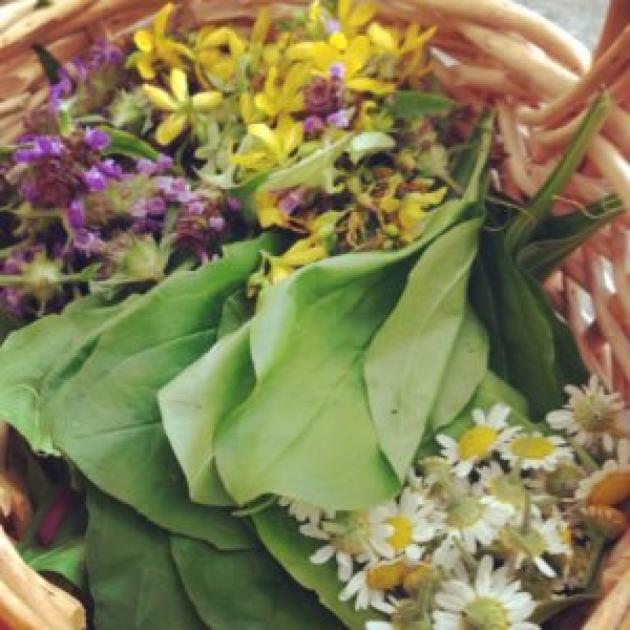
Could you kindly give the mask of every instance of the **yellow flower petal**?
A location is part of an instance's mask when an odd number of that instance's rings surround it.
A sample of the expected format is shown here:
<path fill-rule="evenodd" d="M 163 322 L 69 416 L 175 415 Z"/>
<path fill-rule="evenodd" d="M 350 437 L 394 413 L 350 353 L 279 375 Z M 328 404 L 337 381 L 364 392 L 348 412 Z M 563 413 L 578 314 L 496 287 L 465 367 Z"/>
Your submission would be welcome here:
<path fill-rule="evenodd" d="M 162 37 L 165 35 L 170 17 L 174 10 L 176 6 L 171 2 L 169 2 L 157 13 L 154 19 L 153 25 L 153 29 L 157 37 Z"/>
<path fill-rule="evenodd" d="M 351 78 L 363 69 L 370 59 L 372 55 L 372 47 L 368 36 L 359 36 L 352 39 L 344 58 L 346 65 L 347 78 Z"/>
<path fill-rule="evenodd" d="M 186 73 L 179 68 L 172 68 L 170 76 L 170 86 L 175 99 L 180 103 L 186 103 L 189 98 L 188 81 Z"/>
<path fill-rule="evenodd" d="M 392 93 L 396 88 L 395 84 L 368 78 L 356 78 L 348 81 L 346 84 L 349 89 L 362 92 L 368 92 L 377 95 L 384 95 Z"/>
<path fill-rule="evenodd" d="M 315 58 L 317 49 L 315 42 L 300 42 L 293 45 L 288 49 L 287 54 L 288 60 L 297 61 L 299 60 L 304 61 L 310 60 Z"/>
<path fill-rule="evenodd" d="M 356 8 L 349 17 L 347 27 L 350 31 L 352 33 L 364 26 L 373 19 L 377 11 L 376 5 L 371 3 L 363 3 L 356 7 Z"/>
<path fill-rule="evenodd" d="M 379 48 L 391 54 L 396 54 L 398 48 L 397 41 L 394 37 L 391 32 L 376 22 L 371 24 L 368 30 L 368 35 L 372 43 Z"/>
<path fill-rule="evenodd" d="M 278 137 L 268 125 L 261 123 L 257 123 L 248 125 L 248 133 L 252 136 L 258 139 L 277 157 L 281 157 L 281 146 Z"/>
<path fill-rule="evenodd" d="M 289 100 L 293 99 L 295 95 L 299 92 L 306 82 L 308 78 L 307 67 L 303 64 L 293 64 L 290 68 L 286 76 L 281 92 L 282 99 Z"/>
<path fill-rule="evenodd" d="M 301 267 L 326 258 L 328 254 L 326 249 L 320 245 L 310 245 L 310 239 L 304 239 L 299 241 L 284 254 L 281 258 L 284 263 L 292 267 Z"/>
<path fill-rule="evenodd" d="M 266 6 L 259 10 L 257 18 L 252 30 L 251 39 L 254 44 L 262 44 L 266 40 L 270 27 L 270 15 L 269 8 Z"/>
<path fill-rule="evenodd" d="M 156 72 L 153 66 L 151 57 L 147 55 L 141 53 L 136 62 L 136 66 L 141 76 L 145 80 L 153 80 L 156 76 Z"/>
<path fill-rule="evenodd" d="M 349 18 L 350 14 L 352 8 L 353 0 L 339 0 L 338 5 L 338 17 L 341 22 L 345 22 Z"/>
<path fill-rule="evenodd" d="M 154 47 L 154 41 L 153 34 L 145 29 L 141 29 L 134 34 L 134 41 L 136 45 L 139 50 L 145 53 L 149 53 L 153 51 Z"/>
<path fill-rule="evenodd" d="M 212 110 L 222 103 L 223 99 L 223 95 L 217 91 L 209 91 L 196 94 L 192 97 L 192 105 L 194 110 L 203 112 Z"/>
<path fill-rule="evenodd" d="M 156 140 L 163 146 L 167 145 L 174 141 L 185 129 L 187 122 L 187 116 L 183 113 L 175 113 L 168 116 L 158 127 L 156 134 Z"/>
<path fill-rule="evenodd" d="M 155 86 L 145 84 L 143 87 L 143 91 L 153 105 L 159 110 L 172 112 L 178 109 L 178 103 L 164 90 Z"/>
<path fill-rule="evenodd" d="M 342 32 L 337 32 L 330 35 L 329 42 L 330 46 L 341 52 L 346 51 L 348 47 L 348 39 Z"/>
<path fill-rule="evenodd" d="M 272 104 L 266 94 L 260 93 L 256 95 L 254 100 L 255 106 L 260 110 L 272 118 L 276 113 Z"/>

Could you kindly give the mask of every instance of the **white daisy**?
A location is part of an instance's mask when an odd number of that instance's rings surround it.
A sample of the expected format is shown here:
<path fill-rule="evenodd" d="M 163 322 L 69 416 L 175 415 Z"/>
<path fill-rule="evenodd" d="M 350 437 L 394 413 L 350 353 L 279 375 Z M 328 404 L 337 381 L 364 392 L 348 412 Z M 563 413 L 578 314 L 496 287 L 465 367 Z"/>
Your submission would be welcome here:
<path fill-rule="evenodd" d="M 334 558 L 338 566 L 338 579 L 346 583 L 351 578 L 355 560 L 360 563 L 369 561 L 373 555 L 369 543 L 371 531 L 368 515 L 365 511 L 345 514 L 334 521 L 323 521 L 318 525 L 308 522 L 300 526 L 300 532 L 305 536 L 326 542 L 327 543 L 310 556 L 310 560 L 313 564 L 322 565 Z"/>
<path fill-rule="evenodd" d="M 282 507 L 288 508 L 288 513 L 296 519 L 299 523 L 309 522 L 317 525 L 321 521 L 323 517 L 330 519 L 334 518 L 334 512 L 326 511 L 310 503 L 300 500 L 287 497 L 279 497 L 278 504 Z"/>
<path fill-rule="evenodd" d="M 505 404 L 495 404 L 487 415 L 480 408 L 472 411 L 474 426 L 466 431 L 456 440 L 449 436 L 441 434 L 437 436 L 436 440 L 442 447 L 441 454 L 454 468 L 455 474 L 460 477 L 468 476 L 476 463 L 487 459 L 503 444 L 519 431 L 518 427 L 508 427 L 507 420 L 511 410 Z"/>
<path fill-rule="evenodd" d="M 512 466 L 519 465 L 524 470 L 533 470 L 542 469 L 551 473 L 562 461 L 573 461 L 573 451 L 560 436 L 545 436 L 538 432 L 526 434 L 522 433 L 517 435 L 506 444 L 501 450 L 501 457 L 509 462 Z"/>
<path fill-rule="evenodd" d="M 495 630 L 539 630 L 539 626 L 528 621 L 535 609 L 535 603 L 529 593 L 522 591 L 520 581 L 511 581 L 507 568 L 503 567 L 493 571 L 493 562 L 490 556 L 484 556 L 480 561 L 474 585 L 460 579 L 454 579 L 446 582 L 436 597 L 437 610 L 433 614 L 434 621 L 433 630 L 458 630 L 462 628 L 479 629 L 491 628 Z"/>
<path fill-rule="evenodd" d="M 601 438 L 604 448 L 608 451 L 612 451 L 614 442 L 612 434 L 618 413 L 622 411 L 624 406 L 618 393 L 607 394 L 597 377 L 593 375 L 590 379 L 589 384 L 581 388 L 571 385 L 564 388 L 570 399 L 563 409 L 551 412 L 547 416 L 546 421 L 553 429 L 564 432 L 575 437 L 577 443 L 586 447 L 594 446 Z"/>
<path fill-rule="evenodd" d="M 434 503 L 407 486 L 398 499 L 376 507 L 370 511 L 371 532 L 370 543 L 374 551 L 385 559 L 392 559 L 402 554 L 410 561 L 418 561 L 421 557 L 424 550 L 421 544 L 426 543 L 433 539 L 438 531 Z"/>
<path fill-rule="evenodd" d="M 495 541 L 500 531 L 513 515 L 515 510 L 512 506 L 498 501 L 490 496 L 479 497 L 468 494 L 459 496 L 452 500 L 446 510 L 444 529 L 448 539 L 460 540 L 464 548 L 471 553 L 476 553 L 478 545 L 489 546 Z"/>
<path fill-rule="evenodd" d="M 613 506 L 618 505 L 630 497 L 630 439 L 618 440 L 616 457 L 605 462 L 600 470 L 581 480 L 575 494 L 576 498 L 592 505 L 596 504 Z"/>
<path fill-rule="evenodd" d="M 344 602 L 355 599 L 355 610 L 364 610 L 370 607 L 390 615 L 394 612 L 395 606 L 386 597 L 386 592 L 392 590 L 401 585 L 407 569 L 405 563 L 401 560 L 396 560 L 392 562 L 372 561 L 356 572 L 347 583 L 339 595 L 339 599 Z"/>
<path fill-rule="evenodd" d="M 505 547 L 513 554 L 515 568 L 519 570 L 524 561 L 528 560 L 534 564 L 542 574 L 549 578 L 556 578 L 556 571 L 543 556 L 549 555 L 553 556 L 558 555 L 569 556 L 572 552 L 569 527 L 556 514 L 546 520 L 534 519 L 525 533 L 521 528 L 505 528 L 501 533 L 500 538 Z"/>

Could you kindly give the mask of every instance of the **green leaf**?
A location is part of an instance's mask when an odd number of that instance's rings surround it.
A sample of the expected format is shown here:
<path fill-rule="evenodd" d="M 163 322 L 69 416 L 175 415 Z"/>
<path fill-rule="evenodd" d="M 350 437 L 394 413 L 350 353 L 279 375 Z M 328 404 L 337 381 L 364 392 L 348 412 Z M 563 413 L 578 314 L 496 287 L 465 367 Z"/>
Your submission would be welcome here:
<path fill-rule="evenodd" d="M 301 186 L 312 188 L 322 188 L 331 193 L 334 192 L 334 182 L 336 174 L 335 163 L 340 156 L 346 151 L 353 138 L 353 134 L 346 134 L 334 143 L 317 150 L 310 155 L 293 166 L 273 172 L 261 186 L 261 190 L 279 190 Z"/>
<path fill-rule="evenodd" d="M 0 344 L 4 341 L 9 334 L 18 329 L 24 324 L 11 315 L 0 310 Z"/>
<path fill-rule="evenodd" d="M 440 238 L 423 254 L 410 274 L 405 290 L 399 302 L 370 345 L 365 362 L 365 376 L 371 411 L 382 450 L 401 481 L 405 479 L 421 441 L 430 414 L 435 405 L 443 378 L 448 378 L 446 371 L 465 314 L 468 277 L 477 249 L 480 220 L 472 220 L 454 228 Z"/>
<path fill-rule="evenodd" d="M 470 307 L 465 310 L 464 318 L 446 367 L 437 395 L 437 399 L 431 411 L 429 425 L 432 430 L 436 430 L 452 421 L 463 409 L 473 396 L 488 369 L 489 342 L 487 333 Z"/>
<path fill-rule="evenodd" d="M 63 577 L 80 589 L 85 586 L 85 541 L 81 538 L 69 541 L 60 546 L 56 546 L 50 549 L 41 548 L 37 549 L 32 547 L 21 553 L 23 559 L 31 568 L 39 572 L 55 573 Z"/>
<path fill-rule="evenodd" d="M 145 158 L 154 161 L 160 157 L 160 152 L 147 143 L 131 133 L 108 126 L 98 127 L 110 136 L 111 142 L 107 148 L 103 151 L 103 155 L 113 155 L 124 156 L 132 159 Z"/>
<path fill-rule="evenodd" d="M 524 212 L 519 213 L 512 221 L 507 231 L 506 244 L 509 253 L 516 254 L 529 241 L 541 224 L 547 217 L 558 195 L 562 193 L 569 181 L 581 164 L 589 147 L 591 139 L 599 132 L 605 123 L 612 106 L 612 100 L 608 92 L 603 92 L 593 103 L 589 111 L 560 161 L 544 185 L 530 203 Z"/>
<path fill-rule="evenodd" d="M 233 630 L 263 628 L 278 630 L 334 630 L 343 628 L 335 618 L 317 603 L 316 599 L 292 580 L 265 552 L 260 550 L 228 552 L 220 552 L 203 543 L 180 537 L 171 537 L 171 552 L 186 591 L 203 622 L 214 630 Z"/>
<path fill-rule="evenodd" d="M 171 276 L 151 291 L 137 299 L 118 321 L 101 334 L 92 352 L 76 374 L 62 383 L 43 409 L 44 418 L 54 427 L 53 440 L 92 483 L 111 496 L 133 507 L 150 520 L 170 531 L 207 541 L 221 548 L 245 548 L 251 546 L 251 538 L 245 527 L 239 527 L 226 511 L 210 509 L 189 503 L 185 479 L 174 456 L 162 426 L 157 394 L 161 388 L 200 357 L 214 343 L 224 301 L 245 283 L 260 261 L 259 249 L 274 246 L 273 236 L 268 236 L 254 241 L 243 242 L 226 258 L 192 272 L 181 272 Z"/>
<path fill-rule="evenodd" d="M 181 373 L 161 390 L 158 397 L 164 428 L 172 447 L 186 477 L 191 498 L 196 502 L 213 505 L 231 505 L 232 501 L 227 496 L 217 474 L 213 448 L 214 434 L 221 420 L 240 404 L 251 392 L 255 384 L 255 379 L 249 350 L 250 326 L 246 325 L 219 341 L 209 352 Z"/>
<path fill-rule="evenodd" d="M 444 116 L 450 113 L 456 106 L 455 102 L 440 94 L 409 90 L 399 90 L 393 95 L 392 112 L 396 118 L 406 120 L 413 120 L 417 118 L 428 116 Z"/>
<path fill-rule="evenodd" d="M 254 201 L 255 194 L 269 178 L 269 173 L 263 173 L 256 176 L 239 186 L 227 189 L 227 193 L 241 202 L 242 206 L 242 214 L 248 224 L 253 225 L 257 224 Z"/>
<path fill-rule="evenodd" d="M 367 131 L 359 134 L 353 137 L 350 143 L 347 151 L 352 162 L 356 165 L 363 159 L 368 156 L 392 149 L 397 145 L 393 137 L 382 132 L 374 131 Z"/>
<path fill-rule="evenodd" d="M 50 427 L 41 415 L 41 402 L 49 388 L 48 382 L 57 369 L 84 347 L 89 347 L 89 340 L 124 311 L 128 303 L 112 306 L 105 305 L 97 298 L 87 298 L 70 305 L 62 315 L 50 315 L 9 335 L 0 349 L 0 416 L 12 425 L 28 442 L 34 451 L 49 454 L 58 454 L 57 449 L 53 446 Z"/>
<path fill-rule="evenodd" d="M 189 600 L 180 580 L 170 552 L 169 534 L 147 522 L 132 510 L 113 500 L 91 487 L 88 491 L 88 508 L 90 516 L 87 538 L 87 563 L 90 589 L 95 605 L 95 626 L 100 630 L 145 630 L 149 627 L 153 630 L 201 630 L 205 627 Z"/>
<path fill-rule="evenodd" d="M 349 630 L 364 630 L 367 621 L 382 619 L 382 615 L 375 610 L 363 611 L 356 611 L 351 602 L 341 602 L 338 597 L 344 585 L 338 580 L 335 562 L 331 562 L 321 565 L 314 565 L 309 558 L 322 545 L 321 541 L 317 541 L 304 536 L 299 532 L 298 525 L 282 508 L 276 507 L 264 511 L 253 519 L 259 536 L 272 555 L 299 584 L 317 594 L 322 605 L 332 611 Z M 331 623 L 331 630 L 340 626 Z"/>
<path fill-rule="evenodd" d="M 62 65 L 46 48 L 36 43 L 32 48 L 35 53 L 47 79 L 50 84 L 57 84 L 60 80 L 60 72 Z"/>
<path fill-rule="evenodd" d="M 228 492 L 240 505 L 270 493 L 292 496 L 332 509 L 351 509 L 372 506 L 396 493 L 399 483 L 381 452 L 369 409 L 362 365 L 367 346 L 399 298 L 408 271 L 419 251 L 459 220 L 467 207 L 460 202 L 451 202 L 432 213 L 421 240 L 405 250 L 391 253 L 378 252 L 350 254 L 332 258 L 309 266 L 269 290 L 251 324 L 251 353 L 258 384 L 247 401 L 229 416 L 219 420 L 215 443 L 218 470 Z"/>
<path fill-rule="evenodd" d="M 625 211 L 620 200 L 613 196 L 588 207 L 582 212 L 576 212 L 559 217 L 551 217 L 543 227 L 541 235 L 537 240 L 527 245 L 520 250 L 517 256 L 517 261 L 521 267 L 542 283 L 566 257 L 585 242 L 589 237 Z"/>
<path fill-rule="evenodd" d="M 255 301 L 247 297 L 245 289 L 239 289 L 225 301 L 218 327 L 217 334 L 217 338 L 220 339 L 236 331 L 251 318 L 254 314 Z"/>

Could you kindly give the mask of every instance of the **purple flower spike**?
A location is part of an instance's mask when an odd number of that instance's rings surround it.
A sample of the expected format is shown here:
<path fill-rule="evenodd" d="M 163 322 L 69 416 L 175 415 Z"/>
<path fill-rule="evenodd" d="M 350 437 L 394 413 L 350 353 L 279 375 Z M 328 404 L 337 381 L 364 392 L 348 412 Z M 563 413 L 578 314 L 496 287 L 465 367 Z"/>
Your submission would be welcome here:
<path fill-rule="evenodd" d="M 58 112 L 60 109 L 62 100 L 69 97 L 73 91 L 73 85 L 68 73 L 64 68 L 60 68 L 59 73 L 59 81 L 50 86 L 48 103 L 50 111 L 54 113 Z"/>
<path fill-rule="evenodd" d="M 221 216 L 213 216 L 208 219 L 208 225 L 210 229 L 216 232 L 221 232 L 225 229 L 226 225 L 225 219 Z"/>
<path fill-rule="evenodd" d="M 166 203 L 162 197 L 154 197 L 146 200 L 146 211 L 147 215 L 154 216 L 163 216 L 166 212 L 167 208 Z"/>
<path fill-rule="evenodd" d="M 165 172 L 171 169 L 173 165 L 173 159 L 167 155 L 161 154 L 155 162 L 145 158 L 137 159 L 136 166 L 137 172 L 142 175 L 151 176 Z"/>
<path fill-rule="evenodd" d="M 53 136 L 27 136 L 22 138 L 21 142 L 26 145 L 16 151 L 13 156 L 14 163 L 32 163 L 46 157 L 58 157 L 62 155 L 65 148 L 61 139 Z"/>
<path fill-rule="evenodd" d="M 82 253 L 90 255 L 101 253 L 104 247 L 104 243 L 97 232 L 90 231 L 85 229 L 75 231 L 74 236 L 74 248 Z"/>
<path fill-rule="evenodd" d="M 155 165 L 158 169 L 158 172 L 164 172 L 169 170 L 173 167 L 174 161 L 171 157 L 165 154 L 160 154 L 156 162 L 155 161 Z"/>
<path fill-rule="evenodd" d="M 321 117 L 316 115 L 313 115 L 306 118 L 303 123 L 303 128 L 305 133 L 309 135 L 317 135 L 323 132 L 325 128 L 325 124 Z"/>
<path fill-rule="evenodd" d="M 328 124 L 335 126 L 342 129 L 345 129 L 349 127 L 351 122 L 351 111 L 346 109 L 342 109 L 329 115 L 326 120 Z"/>
<path fill-rule="evenodd" d="M 335 19 L 329 19 L 326 23 L 326 32 L 329 36 L 330 35 L 340 32 L 341 28 L 339 21 Z"/>
<path fill-rule="evenodd" d="M 336 80 L 340 80 L 344 79 L 346 72 L 346 68 L 343 62 L 338 62 L 330 65 L 330 74 L 331 78 Z"/>
<path fill-rule="evenodd" d="M 288 191 L 279 201 L 278 206 L 285 214 L 292 214 L 304 201 L 306 189 L 302 187 Z"/>
<path fill-rule="evenodd" d="M 83 173 L 83 180 L 90 192 L 99 192 L 104 190 L 107 186 L 107 179 L 95 165 Z"/>
<path fill-rule="evenodd" d="M 103 161 L 102 161 L 97 165 L 99 170 L 104 176 L 110 179 L 120 180 L 123 176 L 123 168 L 112 159 L 108 159 Z"/>
<path fill-rule="evenodd" d="M 233 212 L 241 212 L 243 208 L 243 204 L 242 203 L 238 198 L 234 197 L 228 197 L 227 200 L 227 208 Z"/>
<path fill-rule="evenodd" d="M 192 215 L 196 216 L 200 216 L 204 214 L 206 210 L 206 204 L 201 201 L 194 201 L 186 206 L 186 212 Z"/>
<path fill-rule="evenodd" d="M 83 230 L 86 222 L 85 207 L 83 201 L 79 199 L 75 199 L 70 205 L 67 212 L 68 221 L 70 226 L 74 231 Z"/>
<path fill-rule="evenodd" d="M 87 128 L 85 132 L 85 144 L 91 149 L 95 151 L 101 151 L 107 148 L 111 143 L 111 139 L 108 133 L 98 129 Z"/>

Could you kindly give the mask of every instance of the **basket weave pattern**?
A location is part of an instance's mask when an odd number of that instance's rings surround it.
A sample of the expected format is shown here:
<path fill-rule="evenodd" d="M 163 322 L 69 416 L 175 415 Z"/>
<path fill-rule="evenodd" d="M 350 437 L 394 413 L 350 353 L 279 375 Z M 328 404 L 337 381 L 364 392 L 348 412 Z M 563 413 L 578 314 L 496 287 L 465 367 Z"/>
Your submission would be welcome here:
<path fill-rule="evenodd" d="M 507 157 L 501 174 L 506 190 L 518 197 L 532 195 L 539 187 L 580 121 L 575 114 L 601 86 L 608 86 L 617 103 L 601 135 L 593 142 L 584 171 L 575 176 L 566 193 L 572 204 L 559 204 L 559 211 L 575 211 L 576 206 L 594 201 L 616 189 L 628 210 L 630 204 L 630 26 L 610 48 L 603 45 L 604 40 L 613 40 L 630 13 L 630 4 L 625 0 L 614 1 L 599 53 L 594 62 L 585 47 L 555 25 L 512 2 L 499 0 L 390 0 L 380 6 L 385 19 L 411 19 L 440 27 L 434 47 L 448 56 L 438 55 L 434 61 L 437 76 L 451 94 L 479 109 L 490 102 L 498 109 L 500 132 Z M 0 8 L 0 143 L 11 141 L 24 130 L 24 112 L 40 107 L 48 95 L 42 71 L 30 47 L 36 43 L 48 46 L 56 58 L 66 61 L 100 38 L 117 39 L 126 35 L 158 9 L 163 0 L 66 0 L 34 11 L 35 0 L 18 0 Z M 630 211 L 600 233 L 572 256 L 547 284 L 558 311 L 571 324 L 587 366 L 630 402 Z M 184 19 L 204 23 L 252 17 L 265 0 L 182 0 Z M 287 0 L 274 6 L 278 14 L 307 0 Z"/>

